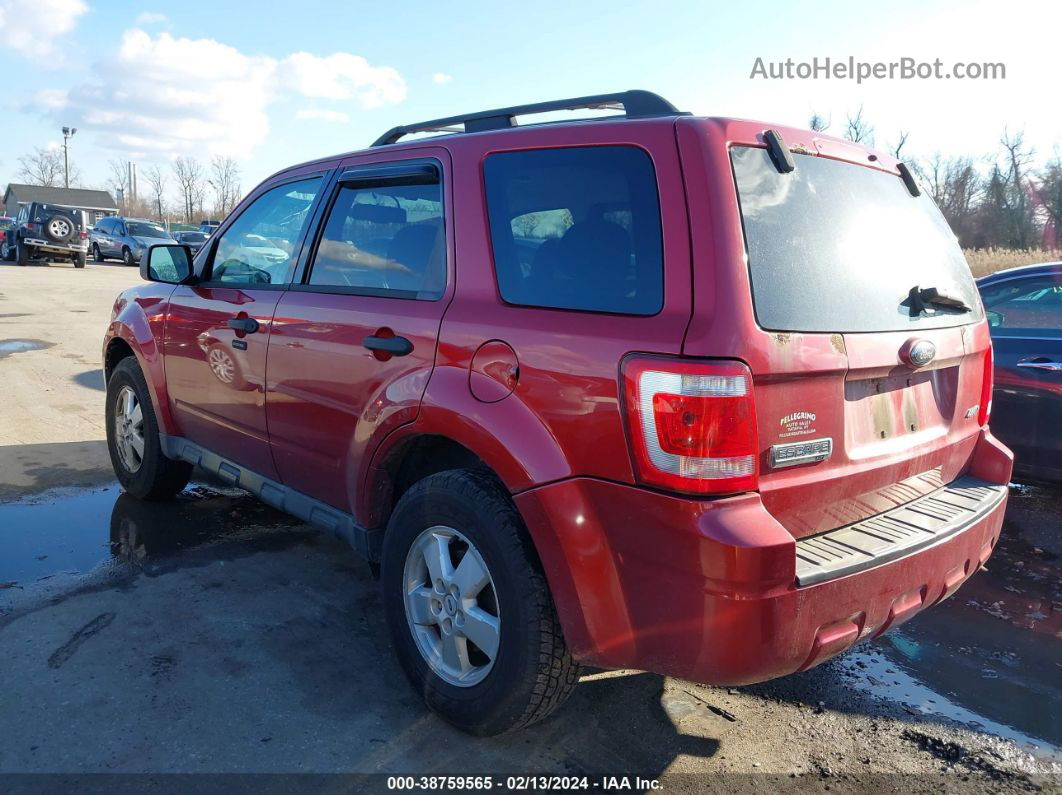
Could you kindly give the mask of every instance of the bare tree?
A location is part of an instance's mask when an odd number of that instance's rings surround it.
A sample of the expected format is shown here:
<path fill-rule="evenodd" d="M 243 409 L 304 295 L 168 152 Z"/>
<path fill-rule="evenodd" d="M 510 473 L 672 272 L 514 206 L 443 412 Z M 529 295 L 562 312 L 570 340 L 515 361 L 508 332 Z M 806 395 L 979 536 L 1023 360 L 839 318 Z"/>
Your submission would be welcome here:
<path fill-rule="evenodd" d="M 926 162 L 912 162 L 911 166 L 937 205 L 964 247 L 992 244 L 980 242 L 982 231 L 978 222 L 978 211 L 984 196 L 986 184 L 976 168 L 973 160 L 968 157 L 944 158 L 938 152 Z"/>
<path fill-rule="evenodd" d="M 173 163 L 173 172 L 183 199 L 183 213 L 187 223 L 192 223 L 197 209 L 201 209 L 206 190 L 202 165 L 195 157 L 178 156 Z"/>
<path fill-rule="evenodd" d="M 1005 127 L 1000 141 L 1003 151 L 1004 199 L 1001 206 L 1006 222 L 1008 245 L 1021 249 L 1028 248 L 1034 244 L 1036 236 L 1035 219 L 1030 195 L 1029 167 L 1033 160 L 1034 150 L 1024 145 L 1024 130 L 1011 135 Z"/>
<path fill-rule="evenodd" d="M 901 159 L 901 153 L 909 138 L 911 132 L 903 130 L 900 130 L 898 139 L 896 143 L 892 145 L 891 150 L 893 155 L 897 160 Z"/>
<path fill-rule="evenodd" d="M 1036 189 L 1041 204 L 1054 231 L 1057 240 L 1062 241 L 1062 158 L 1057 153 L 1040 173 Z"/>
<path fill-rule="evenodd" d="M 64 181 L 64 164 L 62 154 L 57 150 L 48 150 L 37 147 L 32 154 L 22 156 L 18 160 L 19 168 L 17 174 L 18 178 L 29 184 L 52 187 L 62 186 Z"/>
<path fill-rule="evenodd" d="M 153 198 L 153 210 L 156 214 L 159 221 L 164 221 L 164 196 L 168 181 L 167 175 L 163 172 L 161 168 L 156 164 L 147 169 L 144 174 L 147 183 L 151 190 Z"/>
<path fill-rule="evenodd" d="M 231 157 L 215 156 L 211 162 L 211 177 L 208 181 L 215 194 L 215 215 L 219 218 L 226 216 L 235 206 L 241 197 L 240 171 L 237 162 Z"/>
<path fill-rule="evenodd" d="M 857 143 L 862 143 L 868 145 L 873 145 L 874 139 L 874 128 L 863 117 L 863 108 L 861 105 L 855 116 L 848 115 L 844 134 L 844 138 Z"/>
<path fill-rule="evenodd" d="M 816 112 L 813 111 L 809 119 L 808 124 L 809 129 L 813 131 L 825 131 L 830 127 L 832 120 L 831 118 L 825 118 Z"/>

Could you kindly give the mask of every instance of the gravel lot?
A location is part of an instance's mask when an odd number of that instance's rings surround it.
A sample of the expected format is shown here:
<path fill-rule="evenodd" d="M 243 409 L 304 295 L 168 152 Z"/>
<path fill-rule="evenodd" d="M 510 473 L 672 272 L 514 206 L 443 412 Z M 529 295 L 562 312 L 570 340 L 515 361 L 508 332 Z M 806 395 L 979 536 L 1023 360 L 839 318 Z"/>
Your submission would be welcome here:
<path fill-rule="evenodd" d="M 949 601 L 887 636 L 807 673 L 752 687 L 720 689 L 633 671 L 588 671 L 575 696 L 559 715 L 522 733 L 484 740 L 463 736 L 426 712 L 391 655 L 377 589 L 367 567 L 347 548 L 239 493 L 210 483 L 196 483 L 173 505 L 144 505 L 122 495 L 113 482 L 104 442 L 99 346 L 114 295 L 139 278 L 134 268 L 90 263 L 83 272 L 66 265 L 0 268 L 0 591 L 0 773 L 299 773 L 468 775 L 565 774 L 659 778 L 668 791 L 1027 791 L 1062 787 L 1062 602 L 1058 565 L 1062 548 L 1062 497 L 1034 489 L 1014 489 L 1001 546 L 987 567 Z M 384 790 L 385 778 L 351 780 Z M 42 779 L 24 779 L 18 786 L 36 790 Z"/>

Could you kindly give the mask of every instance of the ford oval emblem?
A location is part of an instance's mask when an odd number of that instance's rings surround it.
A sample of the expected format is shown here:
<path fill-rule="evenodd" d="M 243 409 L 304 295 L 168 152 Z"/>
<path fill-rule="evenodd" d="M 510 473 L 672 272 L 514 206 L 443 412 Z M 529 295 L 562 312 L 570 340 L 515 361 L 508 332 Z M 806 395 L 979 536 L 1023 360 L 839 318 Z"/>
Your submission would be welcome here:
<path fill-rule="evenodd" d="M 926 339 L 912 340 L 906 345 L 901 357 L 910 365 L 916 367 L 921 367 L 930 363 L 934 358 L 936 354 L 936 347 L 934 343 Z"/>

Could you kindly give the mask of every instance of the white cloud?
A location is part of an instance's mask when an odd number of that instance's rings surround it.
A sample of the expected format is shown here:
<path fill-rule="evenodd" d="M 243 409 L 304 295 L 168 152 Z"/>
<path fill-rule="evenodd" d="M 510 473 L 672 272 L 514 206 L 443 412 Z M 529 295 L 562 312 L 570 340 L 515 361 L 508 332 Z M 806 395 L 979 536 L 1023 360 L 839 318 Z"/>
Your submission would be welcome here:
<path fill-rule="evenodd" d="M 342 123 L 349 121 L 349 114 L 344 112 L 317 108 L 310 108 L 297 111 L 294 117 L 299 120 L 317 120 L 329 122 Z"/>
<path fill-rule="evenodd" d="M 432 75 L 432 82 L 438 85 L 443 85 L 448 83 L 453 80 L 453 76 L 446 73 L 437 72 Z"/>
<path fill-rule="evenodd" d="M 65 92 L 51 91 L 35 97 L 35 104 L 65 123 L 96 132 L 100 145 L 127 153 L 162 156 L 189 154 L 204 158 L 217 154 L 244 157 L 269 134 L 268 107 L 278 99 L 298 95 L 338 99 L 356 99 L 363 108 L 403 99 L 406 88 L 399 73 L 389 67 L 373 67 L 361 57 L 342 52 L 324 58 L 301 52 L 283 59 L 250 55 L 212 39 L 177 38 L 165 32 L 155 36 L 139 29 L 126 30 L 115 53 L 93 64 L 88 81 Z M 338 110 L 311 117 L 339 122 Z"/>
<path fill-rule="evenodd" d="M 342 100 L 356 98 L 363 107 L 369 108 L 402 101 L 405 97 L 405 84 L 398 72 L 391 67 L 370 65 L 363 57 L 347 53 L 336 53 L 326 57 L 320 57 L 304 52 L 297 52 L 284 59 L 279 66 L 280 78 L 294 87 L 297 92 L 309 97 Z"/>
<path fill-rule="evenodd" d="M 0 0 L 0 49 L 11 49 L 26 57 L 50 57 L 56 54 L 55 40 L 73 29 L 79 17 L 87 11 L 88 7 L 84 0 Z"/>
<path fill-rule="evenodd" d="M 134 24 L 138 26 L 164 23 L 169 21 L 166 15 L 158 12 L 144 11 L 136 17 Z"/>

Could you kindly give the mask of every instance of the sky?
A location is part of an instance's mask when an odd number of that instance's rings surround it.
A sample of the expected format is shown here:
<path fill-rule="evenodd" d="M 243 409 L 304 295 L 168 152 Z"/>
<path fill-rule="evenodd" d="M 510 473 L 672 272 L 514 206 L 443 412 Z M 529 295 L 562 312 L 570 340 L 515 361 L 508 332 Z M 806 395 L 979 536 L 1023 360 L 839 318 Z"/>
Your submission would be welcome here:
<path fill-rule="evenodd" d="M 862 108 L 879 148 L 889 149 L 903 129 L 910 134 L 904 155 L 984 155 L 995 150 L 1004 127 L 1023 131 L 1041 163 L 1062 148 L 1062 107 L 1055 36 L 1062 27 L 1062 2 L 1023 0 L 997 1 L 901 0 L 873 5 L 819 0 L 813 4 L 759 0 L 755 3 L 568 0 L 529 3 L 480 2 L 299 2 L 67 0 L 0 0 L 0 185 L 17 180 L 18 158 L 36 147 L 57 147 L 64 124 L 79 129 L 69 148 L 87 186 L 105 186 L 109 160 L 135 160 L 141 170 L 189 154 L 207 162 L 214 154 L 238 158 L 245 191 L 284 166 L 326 155 L 359 149 L 396 124 L 500 106 L 635 88 L 653 90 L 693 114 L 733 116 L 804 127 L 813 111 L 832 121 L 829 133 L 842 134 L 846 116 Z M 751 77 L 756 62 L 808 61 L 813 58 L 864 61 L 942 60 L 945 72 L 956 62 L 1005 64 L 1005 79 L 786 79 Z"/>

